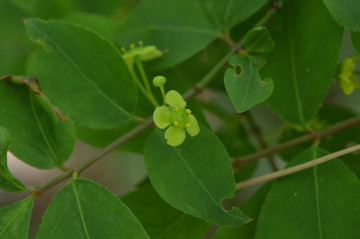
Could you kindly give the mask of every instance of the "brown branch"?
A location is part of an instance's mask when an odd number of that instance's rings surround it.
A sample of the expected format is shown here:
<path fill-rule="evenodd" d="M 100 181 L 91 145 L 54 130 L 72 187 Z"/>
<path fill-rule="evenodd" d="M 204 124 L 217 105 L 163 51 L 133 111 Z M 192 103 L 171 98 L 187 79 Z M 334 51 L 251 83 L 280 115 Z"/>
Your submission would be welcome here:
<path fill-rule="evenodd" d="M 292 147 L 303 143 L 308 142 L 314 139 L 321 139 L 328 136 L 347 129 L 360 124 L 360 116 L 357 116 L 338 123 L 321 130 L 308 134 L 286 142 L 251 155 L 243 157 L 237 159 L 240 165 L 242 166 L 257 160 L 265 156 L 272 155 L 276 153 Z"/>
<path fill-rule="evenodd" d="M 301 171 L 320 164 L 324 163 L 328 161 L 344 155 L 347 154 L 360 150 L 360 144 L 347 148 L 336 152 L 308 162 L 275 172 L 262 176 L 252 179 L 237 183 L 236 186 L 236 190 L 244 188 L 264 182 L 291 174 Z"/>

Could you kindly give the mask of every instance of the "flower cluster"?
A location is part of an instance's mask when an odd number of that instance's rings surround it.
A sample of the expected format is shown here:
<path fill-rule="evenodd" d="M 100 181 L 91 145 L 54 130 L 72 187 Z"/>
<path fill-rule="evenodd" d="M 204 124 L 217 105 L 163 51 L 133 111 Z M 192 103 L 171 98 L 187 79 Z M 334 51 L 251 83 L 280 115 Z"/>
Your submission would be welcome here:
<path fill-rule="evenodd" d="M 153 115 L 154 122 L 156 126 L 162 129 L 167 128 L 165 132 L 165 138 L 168 144 L 172 146 L 177 146 L 181 145 L 184 141 L 186 137 L 185 130 L 191 137 L 195 136 L 199 134 L 200 130 L 197 120 L 194 115 L 191 114 L 191 110 L 186 109 L 186 103 L 182 97 L 178 92 L 174 90 L 169 90 L 165 96 L 165 102 L 167 105 L 157 107 L 154 112 Z"/>
<path fill-rule="evenodd" d="M 147 46 L 143 46 L 143 44 L 140 40 L 138 48 L 133 44 L 130 45 L 130 50 L 126 51 L 125 48 L 120 48 L 123 53 L 123 58 L 126 63 L 130 69 L 132 69 L 135 61 L 135 57 L 140 57 L 138 58 L 142 61 L 147 61 L 161 57 L 163 54 L 161 51 L 156 48 L 156 46 L 151 45 Z"/>
<path fill-rule="evenodd" d="M 354 89 L 359 87 L 359 84 L 354 73 L 355 68 L 358 57 L 354 56 L 355 57 L 350 57 L 345 59 L 340 65 L 338 76 L 338 82 L 341 88 L 344 92 L 346 95 L 350 95 L 354 90 Z"/>

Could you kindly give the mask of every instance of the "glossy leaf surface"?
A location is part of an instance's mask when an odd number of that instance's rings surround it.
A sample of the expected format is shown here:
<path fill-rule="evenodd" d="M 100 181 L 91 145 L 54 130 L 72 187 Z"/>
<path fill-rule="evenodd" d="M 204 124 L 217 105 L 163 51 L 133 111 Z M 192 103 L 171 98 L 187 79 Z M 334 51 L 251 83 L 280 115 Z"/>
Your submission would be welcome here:
<path fill-rule="evenodd" d="M 73 124 L 70 119 L 60 120 L 55 113 L 48 100 L 34 93 L 26 85 L 21 85 L 6 81 L 0 81 L 0 124 L 8 129 L 12 139 L 9 149 L 14 155 L 29 165 L 39 168 L 45 169 L 57 167 L 63 167 L 63 163 L 66 162 L 72 153 L 74 147 L 75 139 Z"/>
<path fill-rule="evenodd" d="M 338 159 L 334 159 L 328 162 L 282 178 L 278 179 L 268 196 L 260 214 L 260 218 L 257 227 L 256 235 L 258 239 L 267 239 L 290 238 L 294 239 L 313 238 L 325 238 L 329 239 L 346 238 L 353 239 L 358 238 L 360 221 L 358 216 L 360 212 L 360 206 L 358 202 L 360 195 L 360 183 L 353 173 Z M 288 166 L 289 167 L 306 162 L 325 155 L 330 152 L 313 147 L 297 156 Z"/>
<path fill-rule="evenodd" d="M 12 175 L 8 168 L 7 163 L 7 153 L 10 142 L 10 136 L 7 130 L 8 129 L 2 128 L 0 125 L 0 188 L 5 190 L 8 191 L 17 192 L 26 190 L 25 186 Z"/>
<path fill-rule="evenodd" d="M 268 27 L 275 42 L 275 48 L 266 58 L 267 63 L 262 72 L 263 74 L 272 78 L 274 82 L 274 92 L 267 102 L 271 109 L 277 113 L 287 121 L 297 124 L 304 125 L 318 110 L 327 92 L 337 66 L 342 39 L 343 29 L 334 21 L 321 0 L 304 0 L 302 1 L 285 1 L 283 9 L 276 15 Z"/>
<path fill-rule="evenodd" d="M 216 26 L 225 31 L 229 31 L 233 27 L 239 23 L 247 19 L 262 7 L 267 1 L 265 0 L 220 0 L 222 1 L 216 0 L 202 0 L 205 10 L 209 15 Z"/>
<path fill-rule="evenodd" d="M 9 239 L 28 239 L 28 233 L 30 221 L 31 213 L 33 206 L 33 198 L 30 197 L 0 209 L 0 238 Z"/>
<path fill-rule="evenodd" d="M 358 31 L 360 31 L 360 16 L 359 12 L 360 6 L 360 1 L 356 0 L 323 0 L 325 4 L 329 10 L 331 14 L 339 24 L 340 24 L 351 30 Z"/>
<path fill-rule="evenodd" d="M 45 94 L 66 114 L 70 115 L 77 125 L 103 129 L 120 127 L 133 118 L 133 112 L 137 99 L 136 88 L 128 69 L 117 49 L 108 41 L 91 31 L 77 25 L 55 20 L 49 21 L 43 21 L 39 19 L 28 19 L 25 23 L 30 39 L 40 45 L 32 65 L 35 73 Z"/>
<path fill-rule="evenodd" d="M 231 211 L 224 211 L 221 203 L 223 199 L 234 196 L 235 190 L 234 179 L 229 159 L 226 151 L 223 145 L 211 131 L 202 125 L 199 136 L 191 137 L 187 137 L 183 144 L 177 147 L 168 146 L 164 138 L 164 132 L 161 130 L 155 130 L 150 136 L 145 146 L 145 162 L 150 179 L 152 184 L 161 197 L 168 203 L 174 207 L 184 212 L 194 216 L 199 217 L 211 223 L 219 225 L 234 226 L 244 224 L 249 222 L 249 218 L 242 213 L 239 209 L 235 208 Z"/>
<path fill-rule="evenodd" d="M 177 64 L 187 59 L 207 46 L 208 44 L 221 35 L 220 31 L 215 27 L 207 17 L 201 5 L 200 1 L 186 0 L 149 0 L 145 1 L 141 1 L 133 10 L 130 15 L 125 21 L 120 28 L 118 36 L 118 40 L 127 50 L 131 44 L 137 44 L 138 41 L 142 41 L 146 45 L 154 45 L 159 49 L 168 53 L 154 62 L 154 67 L 159 68 L 166 68 Z"/>
<path fill-rule="evenodd" d="M 228 69 L 225 73 L 224 80 L 226 89 L 235 108 L 238 113 L 244 112 L 251 108 L 255 105 L 260 103 L 266 100 L 271 94 L 273 90 L 273 84 L 272 79 L 268 78 L 261 80 L 259 73 L 259 68 L 263 66 L 264 62 L 262 58 L 255 57 L 251 57 L 246 55 L 236 55 L 230 59 L 230 64 L 235 67 L 241 67 L 241 73 L 239 74 L 233 69 Z"/>
<path fill-rule="evenodd" d="M 199 219 L 183 213 L 170 206 L 159 196 L 151 185 L 147 185 L 134 192 L 131 193 L 123 197 L 122 200 L 131 210 L 140 221 L 146 231 L 152 239 L 165 239 L 169 238 L 176 239 L 181 239 L 185 238 L 190 239 L 195 239 L 202 238 L 206 233 L 209 228 L 209 224 Z"/>
<path fill-rule="evenodd" d="M 37 237 L 39 239 L 61 239 L 66 238 L 70 239 L 87 238 L 105 238 L 109 239 L 116 238 L 149 238 L 140 224 L 129 209 L 113 194 L 103 187 L 87 179 L 74 179 L 59 191 L 53 199 L 45 213 Z"/>

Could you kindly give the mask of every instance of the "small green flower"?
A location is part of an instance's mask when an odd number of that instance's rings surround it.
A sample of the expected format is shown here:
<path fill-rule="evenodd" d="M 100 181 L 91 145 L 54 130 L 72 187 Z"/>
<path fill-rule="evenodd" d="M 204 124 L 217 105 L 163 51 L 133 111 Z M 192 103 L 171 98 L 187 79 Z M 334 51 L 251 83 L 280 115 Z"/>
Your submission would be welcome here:
<path fill-rule="evenodd" d="M 347 58 L 340 64 L 338 76 L 338 82 L 341 88 L 344 92 L 346 95 L 350 95 L 354 90 L 354 89 L 359 87 L 359 84 L 356 77 L 354 73 L 355 68 L 358 57 L 354 56 L 355 57 L 351 57 Z"/>
<path fill-rule="evenodd" d="M 147 46 L 143 46 L 143 44 L 140 40 L 139 45 L 139 47 L 135 47 L 134 43 L 130 45 L 130 50 L 126 52 L 125 48 L 120 48 L 123 53 L 123 58 L 126 63 L 130 69 L 132 69 L 134 64 L 135 58 L 137 56 L 139 57 L 141 61 L 147 61 L 155 59 L 160 57 L 164 54 L 161 51 L 156 48 L 156 46 L 152 45 Z"/>
<path fill-rule="evenodd" d="M 191 110 L 184 108 L 186 107 L 186 103 L 182 97 L 178 92 L 174 90 L 169 90 L 165 96 L 165 101 L 168 106 L 160 106 L 156 108 L 153 114 L 153 117 L 155 125 L 160 128 L 163 129 L 167 128 L 165 132 L 165 138 L 168 144 L 172 146 L 178 146 L 182 144 L 186 137 L 185 130 L 191 137 L 195 136 L 199 134 L 200 130 L 198 123 L 194 115 L 191 114 Z"/>

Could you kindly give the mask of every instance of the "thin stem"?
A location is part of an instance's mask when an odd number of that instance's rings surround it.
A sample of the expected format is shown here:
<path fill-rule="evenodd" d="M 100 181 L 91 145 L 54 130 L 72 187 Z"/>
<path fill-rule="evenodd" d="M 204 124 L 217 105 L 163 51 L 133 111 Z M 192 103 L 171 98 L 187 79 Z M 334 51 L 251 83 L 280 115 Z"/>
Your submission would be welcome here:
<path fill-rule="evenodd" d="M 151 97 L 145 89 L 141 83 L 139 79 L 134 70 L 130 70 L 130 72 L 133 78 L 139 89 L 143 94 L 151 103 L 155 108 L 156 106 L 157 108 L 158 104 L 155 100 L 154 102 L 154 98 Z"/>
<path fill-rule="evenodd" d="M 310 168 L 317 165 L 321 164 L 338 157 L 354 152 L 360 150 L 360 144 L 347 148 L 325 156 L 302 164 L 275 172 L 259 177 L 241 182 L 237 183 L 236 186 L 236 190 L 244 188 L 264 182 L 285 176 L 291 174 Z"/>
<path fill-rule="evenodd" d="M 135 56 L 135 62 L 138 69 L 140 73 L 140 75 L 142 79 L 149 96 L 150 97 L 151 97 L 154 102 L 156 102 L 157 107 L 159 105 L 157 101 L 152 92 L 151 88 L 149 84 L 148 78 L 144 69 L 141 61 L 139 56 Z"/>
<path fill-rule="evenodd" d="M 100 151 L 97 155 L 78 164 L 68 170 L 44 183 L 39 185 L 35 187 L 36 194 L 41 194 L 71 176 L 75 172 L 79 173 L 86 169 L 94 163 L 108 154 L 121 145 L 125 143 L 135 136 L 139 134 L 151 126 L 154 123 L 151 117 L 144 122 L 127 133 Z"/>
<path fill-rule="evenodd" d="M 258 142 L 261 149 L 264 150 L 268 148 L 268 146 L 264 138 L 260 128 L 257 124 L 256 122 L 249 111 L 248 111 L 244 114 L 245 116 L 245 118 L 249 124 L 251 130 L 253 134 Z M 278 169 L 275 163 L 272 155 L 267 155 L 267 158 L 269 163 L 272 168 L 273 171 L 277 171 Z"/>
<path fill-rule="evenodd" d="M 163 98 L 163 104 L 166 105 L 165 96 L 165 90 L 163 85 L 159 85 L 161 86 L 159 87 Z"/>
<path fill-rule="evenodd" d="M 314 139 L 321 139 L 330 135 L 347 129 L 360 124 L 360 116 L 357 116 L 338 123 L 321 130 L 313 132 L 307 135 L 302 136 L 286 142 L 251 155 L 243 157 L 237 159 L 240 165 L 242 166 L 257 160 L 265 156 L 274 154 L 281 151 L 303 143 L 310 141 Z"/>

